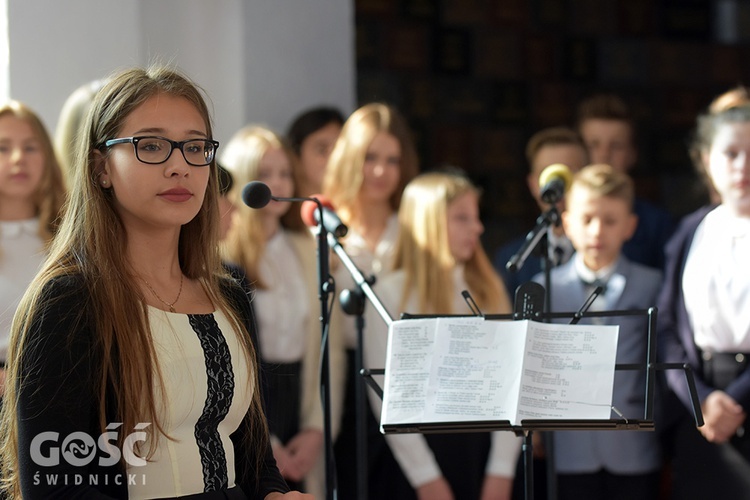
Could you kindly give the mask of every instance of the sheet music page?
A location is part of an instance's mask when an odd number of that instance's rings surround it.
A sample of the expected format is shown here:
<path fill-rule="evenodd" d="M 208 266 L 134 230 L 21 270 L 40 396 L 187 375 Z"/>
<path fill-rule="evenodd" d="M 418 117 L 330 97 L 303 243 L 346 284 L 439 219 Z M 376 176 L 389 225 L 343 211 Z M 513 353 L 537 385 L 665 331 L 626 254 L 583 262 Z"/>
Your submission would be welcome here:
<path fill-rule="evenodd" d="M 524 419 L 610 419 L 618 330 L 618 326 L 549 324 L 530 321 L 489 321 L 476 317 L 444 317 L 394 321 L 389 330 L 381 425 L 496 420 L 507 420 L 517 426 Z"/>
<path fill-rule="evenodd" d="M 510 321 L 487 321 L 477 317 L 455 318 L 445 317 L 438 320 L 426 401 L 424 422 L 448 422 L 490 420 L 502 420 L 515 421 L 521 374 L 526 326 L 524 322 Z"/>
<path fill-rule="evenodd" d="M 428 319 L 414 319 L 393 321 L 389 329 L 389 336 L 385 369 L 383 405 L 381 413 L 381 426 L 393 423 L 420 423 L 424 421 L 424 414 L 427 386 L 433 354 L 434 341 L 437 328 L 437 317 Z"/>
<path fill-rule="evenodd" d="M 526 343 L 526 349 L 518 410 L 518 420 L 531 419 L 608 419 L 612 417 L 611 410 L 617 343 L 619 327 L 615 325 L 569 325 L 541 323 L 529 321 Z"/>

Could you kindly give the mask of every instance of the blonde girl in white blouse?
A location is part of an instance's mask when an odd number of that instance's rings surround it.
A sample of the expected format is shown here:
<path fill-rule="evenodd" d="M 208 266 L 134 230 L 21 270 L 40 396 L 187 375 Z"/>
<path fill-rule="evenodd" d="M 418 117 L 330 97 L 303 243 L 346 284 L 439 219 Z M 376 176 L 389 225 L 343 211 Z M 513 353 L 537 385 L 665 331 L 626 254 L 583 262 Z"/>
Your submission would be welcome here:
<path fill-rule="evenodd" d="M 402 311 L 417 314 L 471 314 L 460 292 L 468 290 L 484 313 L 510 313 L 510 303 L 506 291 L 481 246 L 479 238 L 484 229 L 479 217 L 479 191 L 463 174 L 456 172 L 433 172 L 420 175 L 410 182 L 405 189 L 399 213 L 400 230 L 395 252 L 394 271 L 382 277 L 373 288 L 393 318 L 398 318 Z M 489 434 L 431 435 L 411 434 L 385 436 L 387 442 L 419 499 L 509 499 L 516 462 L 521 442 L 511 432 L 496 432 Z M 366 366 L 376 368 L 385 366 L 387 328 L 374 311 L 367 314 L 367 323 L 370 327 L 365 343 Z M 371 393 L 371 404 L 379 417 L 381 404 L 380 399 Z"/>
<path fill-rule="evenodd" d="M 0 363 L 5 364 L 11 325 L 14 313 L 25 290 L 40 268 L 46 254 L 45 249 L 55 229 L 59 213 L 65 194 L 61 170 L 54 153 L 51 140 L 39 117 L 26 105 L 17 101 L 11 101 L 0 107 Z M 3 389 L 4 370 L 0 370 L 0 395 Z"/>
<path fill-rule="evenodd" d="M 274 454 L 280 470 L 289 483 L 303 484 L 306 490 L 322 495 L 323 490 L 323 416 L 319 387 L 321 328 L 319 319 L 318 284 L 315 240 L 307 230 L 295 230 L 285 227 L 282 217 L 290 210 L 290 203 L 273 201 L 262 209 L 251 209 L 242 202 L 242 191 L 247 182 L 260 181 L 268 185 L 274 197 L 291 197 L 295 195 L 293 155 L 279 135 L 264 126 L 250 125 L 238 131 L 229 142 L 222 157 L 222 165 L 232 173 L 234 184 L 228 195 L 236 207 L 233 223 L 224 243 L 224 259 L 242 268 L 253 291 L 253 304 L 258 326 L 266 404 Z M 334 387 L 343 382 L 343 353 L 337 327 L 332 326 L 329 338 L 331 380 Z M 332 415 L 338 415 L 340 404 L 332 403 Z"/>

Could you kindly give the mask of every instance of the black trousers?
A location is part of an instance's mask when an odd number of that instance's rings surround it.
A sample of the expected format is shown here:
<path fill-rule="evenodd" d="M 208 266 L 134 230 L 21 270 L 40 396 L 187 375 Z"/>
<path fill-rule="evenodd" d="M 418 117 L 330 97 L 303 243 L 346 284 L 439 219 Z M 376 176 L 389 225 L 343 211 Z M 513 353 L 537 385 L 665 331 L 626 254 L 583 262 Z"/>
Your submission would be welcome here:
<path fill-rule="evenodd" d="M 379 431 L 379 424 L 374 415 L 366 398 L 365 416 L 366 420 L 365 430 L 367 445 L 367 455 L 364 463 L 359 463 L 356 448 L 356 385 L 362 377 L 355 371 L 355 350 L 347 350 L 348 365 L 344 406 L 340 431 L 334 447 L 337 475 L 339 500 L 357 500 L 357 470 L 363 470 L 365 475 L 369 500 L 416 500 L 415 495 L 389 448 L 384 437 Z"/>
<path fill-rule="evenodd" d="M 285 444 L 299 432 L 299 425 L 301 409 L 301 363 L 272 363 L 262 362 L 262 376 L 264 404 L 270 433 L 275 436 Z M 292 490 L 304 491 L 303 484 L 286 479 L 289 486 Z"/>
<path fill-rule="evenodd" d="M 557 476 L 558 490 L 558 500 L 642 500 L 654 500 L 658 497 L 660 473 L 656 472 L 647 474 L 627 475 L 618 475 L 602 470 L 592 474 L 561 474 Z"/>
<path fill-rule="evenodd" d="M 358 500 L 356 494 L 356 478 L 357 466 L 366 470 L 369 500 L 416 500 L 416 493 L 407 480 L 383 436 L 379 431 L 379 424 L 368 404 L 366 411 L 367 423 L 366 427 L 368 452 L 366 464 L 358 464 L 356 454 L 355 384 L 359 376 L 352 371 L 349 378 L 347 402 L 345 408 L 341 431 L 335 447 L 340 500 Z M 477 500 L 480 496 L 490 445 L 490 433 L 450 433 L 448 434 L 426 434 L 425 438 L 444 476 L 453 490 L 456 500 Z M 354 365 L 354 351 L 349 352 L 350 367 Z"/>

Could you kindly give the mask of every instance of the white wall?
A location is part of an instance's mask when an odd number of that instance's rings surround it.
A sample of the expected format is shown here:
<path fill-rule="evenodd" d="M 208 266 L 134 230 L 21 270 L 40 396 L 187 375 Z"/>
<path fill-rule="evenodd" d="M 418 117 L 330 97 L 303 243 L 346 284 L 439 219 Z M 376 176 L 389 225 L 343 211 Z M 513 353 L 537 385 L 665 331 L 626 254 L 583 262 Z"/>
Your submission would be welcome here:
<path fill-rule="evenodd" d="M 51 132 L 54 128 L 60 108 L 70 92 L 85 82 L 102 77 L 118 66 L 139 64 L 138 51 L 140 35 L 137 25 L 137 3 L 131 2 L 71 0 L 60 2 L 52 0 L 8 0 L 10 64 L 10 97 L 24 102 L 40 114 Z"/>
<path fill-rule="evenodd" d="M 214 108 L 214 135 L 221 142 L 226 142 L 233 132 L 246 122 L 243 114 L 244 100 L 248 97 L 244 92 L 242 83 L 245 77 L 242 73 L 240 63 L 244 49 L 242 43 L 242 31 L 247 28 L 242 23 L 242 2 L 235 0 L 204 1 L 200 0 L 139 0 L 140 10 L 140 22 L 138 26 L 142 33 L 141 48 L 141 61 L 145 64 L 155 61 L 175 63 L 205 89 Z"/>
<path fill-rule="evenodd" d="M 0 0 L 0 102 L 6 101 L 9 97 L 9 62 L 8 58 L 9 54 L 8 39 L 8 18 L 7 20 L 8 11 L 7 0 Z"/>
<path fill-rule="evenodd" d="M 353 0 L 269 0 L 245 3 L 245 70 L 247 95 L 257 97 L 246 99 L 246 115 L 252 120 L 262 121 L 272 117 L 278 117 L 267 124 L 277 128 L 285 128 L 300 110 L 311 105 L 326 104 L 337 105 L 350 114 L 355 104 L 355 45 Z"/>
<path fill-rule="evenodd" d="M 144 65 L 156 60 L 175 64 L 205 89 L 213 105 L 216 139 L 226 142 L 235 130 L 250 122 L 265 123 L 283 132 L 291 118 L 304 107 L 324 103 L 337 106 L 348 113 L 355 107 L 354 28 L 353 2 L 349 0 L 125 0 L 8 0 L 10 67 L 10 97 L 23 101 L 40 114 L 52 133 L 60 110 L 68 95 L 81 84 L 105 76 L 118 68 L 135 65 Z"/>

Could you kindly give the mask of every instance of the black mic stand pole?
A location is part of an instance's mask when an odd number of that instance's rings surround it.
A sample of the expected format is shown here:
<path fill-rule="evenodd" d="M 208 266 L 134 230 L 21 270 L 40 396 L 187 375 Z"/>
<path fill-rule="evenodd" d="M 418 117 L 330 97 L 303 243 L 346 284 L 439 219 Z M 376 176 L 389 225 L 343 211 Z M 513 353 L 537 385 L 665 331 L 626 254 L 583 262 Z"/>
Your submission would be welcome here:
<path fill-rule="evenodd" d="M 552 228 L 560 225 L 560 215 L 555 203 L 551 203 L 549 208 L 538 217 L 534 228 L 527 234 L 524 244 L 509 260 L 505 268 L 512 272 L 516 272 L 520 270 L 532 252 L 537 252 L 542 258 L 541 265 L 544 277 L 544 303 L 543 312 L 548 314 L 551 310 L 551 273 L 552 263 L 549 253 L 549 232 Z M 548 432 L 543 434 L 543 439 L 546 457 L 546 471 L 547 493 L 548 500 L 556 500 L 556 477 L 554 467 L 552 434 Z M 534 485 L 533 472 L 533 446 L 530 432 L 524 437 L 523 452 L 525 479 L 524 487 L 526 494 L 526 498 L 533 498 Z"/>
<path fill-rule="evenodd" d="M 363 465 L 368 463 L 367 452 L 367 417 L 366 413 L 367 409 L 365 386 L 364 382 L 360 375 L 364 367 L 363 342 L 365 297 L 360 287 L 342 290 L 340 296 L 340 303 L 345 313 L 356 317 L 357 346 L 354 357 L 355 389 L 355 444 L 357 469 L 356 474 L 356 499 L 361 500 L 369 500 L 367 468 Z"/>
<path fill-rule="evenodd" d="M 252 208 L 258 209 L 267 205 L 271 200 L 295 202 L 315 201 L 319 216 L 317 240 L 317 246 L 319 289 L 319 297 L 321 305 L 321 313 L 320 318 L 321 326 L 320 393 L 324 424 L 323 440 L 325 467 L 326 500 L 337 500 L 336 472 L 332 441 L 330 378 L 329 343 L 329 329 L 330 325 L 329 304 L 329 297 L 334 287 L 333 279 L 330 274 L 329 265 L 328 231 L 323 223 L 324 219 L 324 211 L 323 206 L 319 199 L 298 197 L 284 198 L 273 196 L 269 187 L 264 183 L 257 181 L 249 182 L 243 189 L 242 197 L 245 204 Z"/>
<path fill-rule="evenodd" d="M 557 481 L 556 472 L 554 464 L 554 441 L 552 432 L 545 432 L 541 435 L 545 453 L 546 461 L 545 465 L 546 479 L 547 500 L 557 500 L 557 491 L 556 487 Z M 543 309 L 544 314 L 550 313 L 552 309 L 551 304 L 551 269 L 553 265 L 549 252 L 549 239 L 547 235 L 543 238 L 540 251 L 542 254 L 542 259 L 541 264 L 544 276 L 545 299 Z M 559 226 L 559 215 L 554 224 Z M 551 322 L 548 317 L 544 322 Z M 557 211 L 554 207 L 551 210 Z M 554 226 L 550 226 L 549 231 Z"/>
<path fill-rule="evenodd" d="M 330 366 L 329 355 L 329 329 L 330 325 L 329 304 L 329 297 L 333 287 L 329 264 L 329 251 L 328 238 L 330 234 L 326 229 L 323 223 L 318 224 L 317 246 L 319 288 L 319 296 L 321 308 L 321 364 L 320 368 L 321 384 L 321 397 L 324 425 L 324 443 L 326 500 L 337 500 L 337 492 L 335 462 L 332 443 Z M 316 202 L 320 221 L 323 221 L 323 207 L 319 199 L 313 198 Z"/>
<path fill-rule="evenodd" d="M 541 266 L 544 278 L 544 288 L 545 298 L 543 308 L 543 313 L 550 313 L 552 309 L 551 304 L 551 271 L 553 264 L 549 251 L 549 232 L 554 227 L 559 225 L 559 213 L 554 205 L 549 210 L 542 215 L 545 219 L 549 219 L 550 223 L 544 232 L 544 236 L 540 239 L 538 247 L 538 252 L 541 256 Z M 554 465 L 554 441 L 552 432 L 543 432 L 541 435 L 544 447 L 546 460 L 545 472 L 546 482 L 547 500 L 556 500 L 557 496 L 556 484 L 557 482 L 556 471 Z M 533 498 L 533 494 L 526 497 Z M 548 318 L 543 321 L 550 322 Z M 526 459 L 533 461 L 532 457 Z M 531 490 L 533 493 L 533 486 Z"/>
<path fill-rule="evenodd" d="M 547 235 L 547 231 L 550 227 L 559 225 L 560 221 L 559 213 L 554 203 L 549 209 L 544 212 L 537 218 L 535 226 L 527 235 L 523 245 L 506 263 L 506 269 L 511 272 L 516 272 L 521 269 L 529 256 L 538 246 L 541 239 Z"/>

